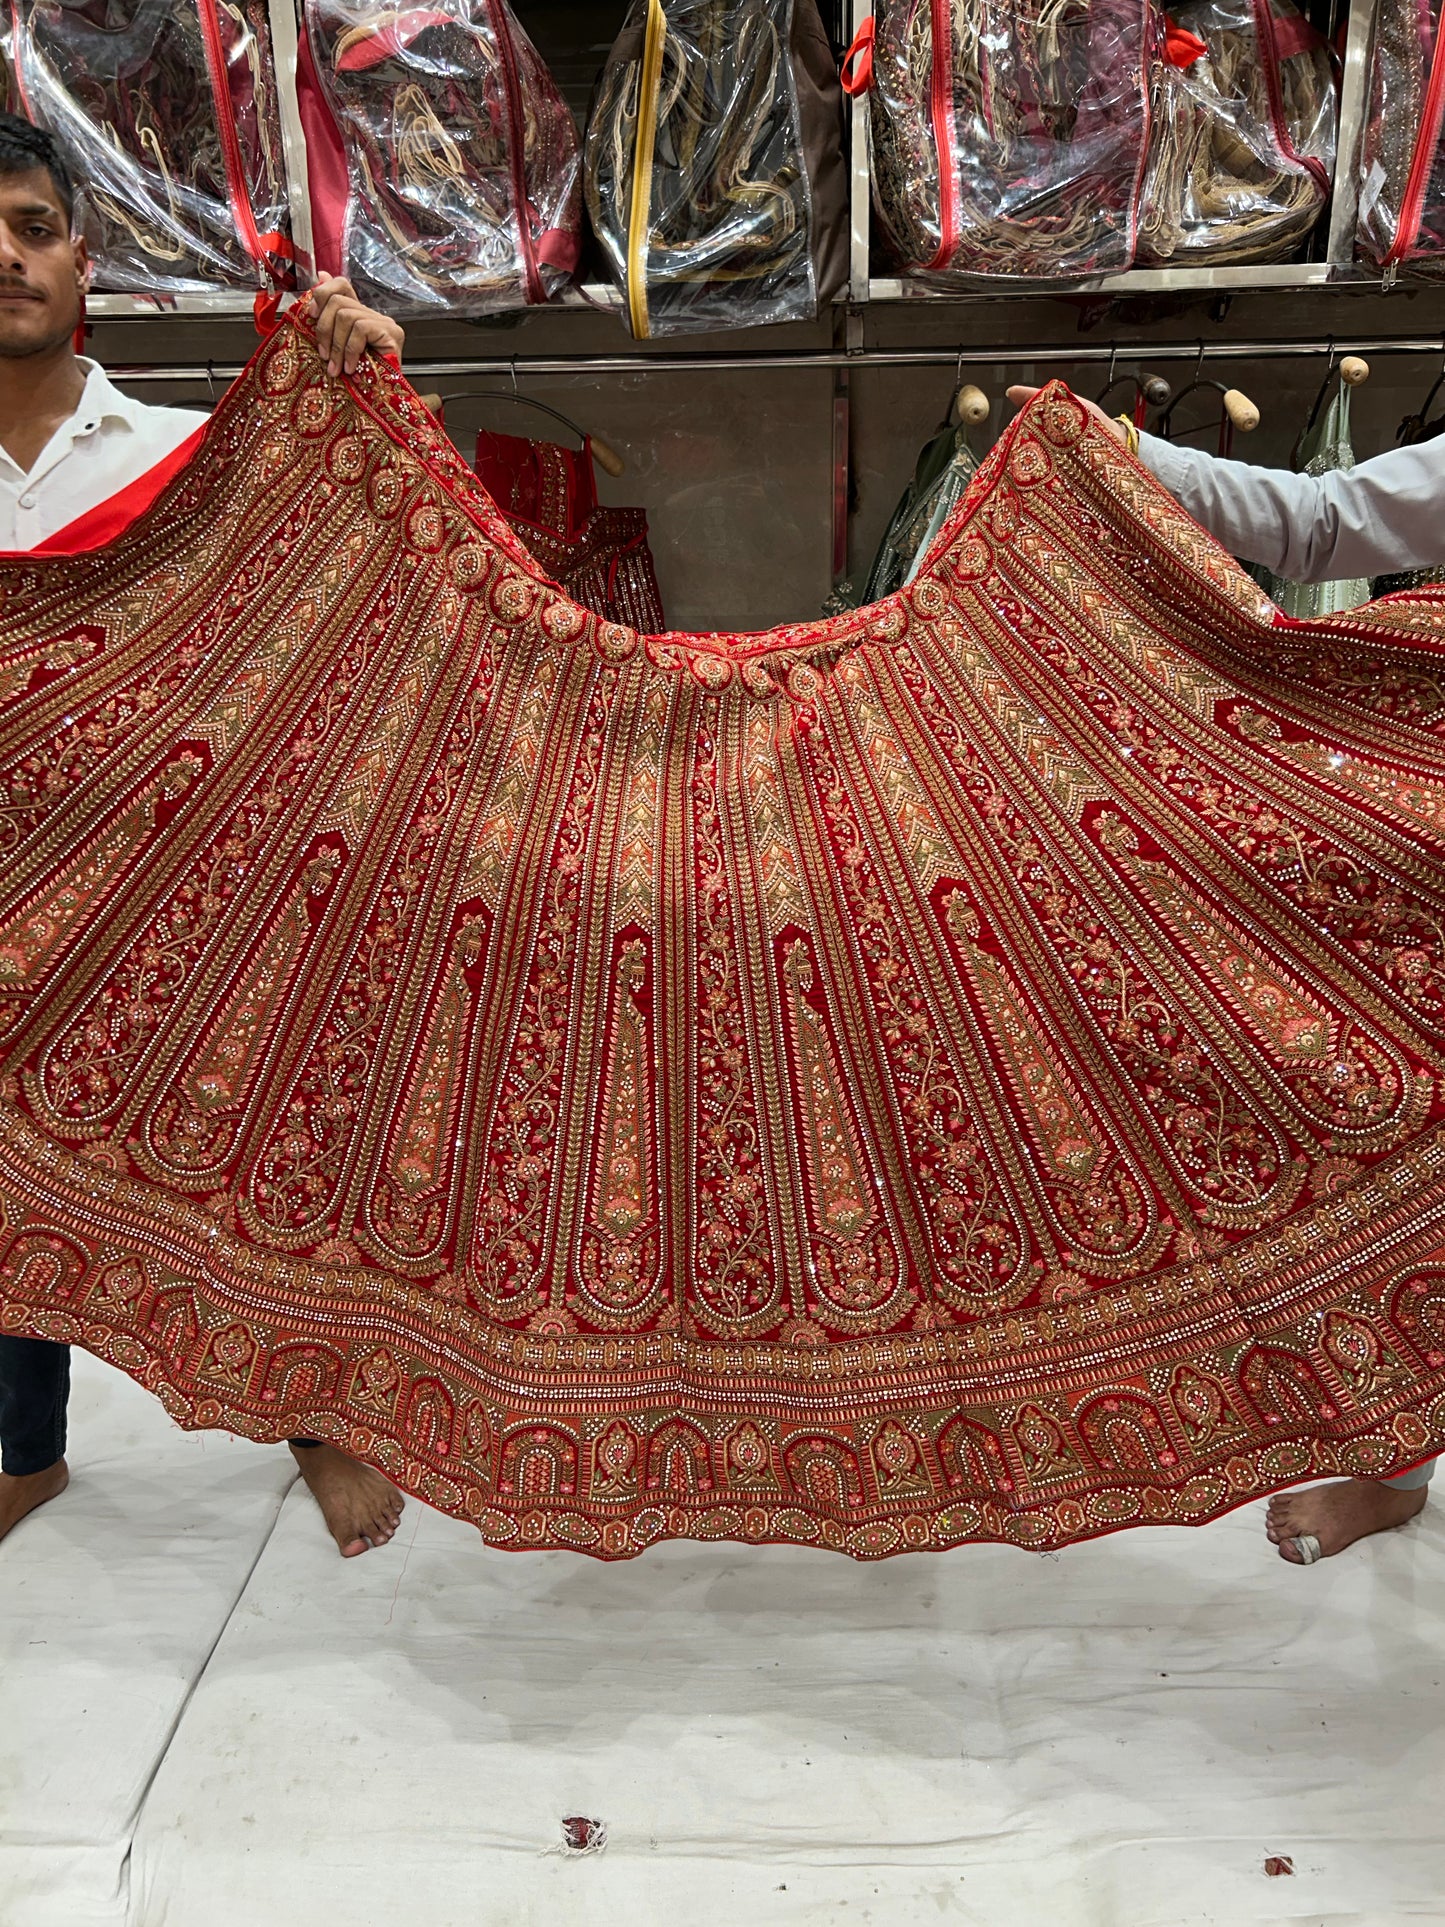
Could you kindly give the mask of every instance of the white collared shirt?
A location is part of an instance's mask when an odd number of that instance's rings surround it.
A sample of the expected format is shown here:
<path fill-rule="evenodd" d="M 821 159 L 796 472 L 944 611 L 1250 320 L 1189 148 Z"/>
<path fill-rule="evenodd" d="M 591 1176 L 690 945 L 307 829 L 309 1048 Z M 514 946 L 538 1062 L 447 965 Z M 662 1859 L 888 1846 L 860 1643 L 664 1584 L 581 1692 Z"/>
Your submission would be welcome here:
<path fill-rule="evenodd" d="M 1145 434 L 1140 436 L 1140 458 L 1190 514 L 1242 561 L 1261 563 L 1290 582 L 1310 583 L 1445 566 L 1445 436 L 1386 452 L 1347 470 L 1316 477 L 1226 460 Z"/>
<path fill-rule="evenodd" d="M 82 358 L 78 362 L 87 375 L 76 413 L 58 427 L 27 475 L 0 444 L 0 551 L 29 550 L 135 481 L 172 452 L 208 419 L 204 413 L 144 404 L 121 393 L 95 362 Z"/>

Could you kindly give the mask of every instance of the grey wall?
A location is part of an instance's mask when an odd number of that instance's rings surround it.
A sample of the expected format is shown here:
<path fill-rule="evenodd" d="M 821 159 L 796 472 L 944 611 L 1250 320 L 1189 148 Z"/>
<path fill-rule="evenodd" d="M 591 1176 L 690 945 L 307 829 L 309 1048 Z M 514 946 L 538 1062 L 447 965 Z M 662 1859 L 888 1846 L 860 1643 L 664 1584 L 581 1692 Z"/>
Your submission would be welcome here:
<path fill-rule="evenodd" d="M 827 369 L 678 370 L 534 377 L 521 369 L 518 384 L 615 444 L 629 465 L 620 482 L 601 478 L 603 499 L 647 508 L 670 625 L 679 628 L 753 629 L 815 616 L 831 586 L 832 372 Z M 1445 353 L 1445 289 L 1398 291 L 1387 297 L 1323 290 L 1240 294 L 1221 319 L 1203 302 L 1106 304 L 1093 300 L 989 300 L 961 303 L 908 302 L 870 310 L 864 321 L 865 342 L 878 347 L 938 349 L 945 363 L 932 368 L 857 367 L 851 374 L 854 569 L 863 572 L 918 450 L 949 402 L 959 353 L 964 374 L 997 397 L 994 419 L 980 437 L 981 448 L 1008 416 L 1001 395 L 1006 381 L 1061 373 L 1090 395 L 1103 384 L 1102 366 L 1045 366 L 1031 359 L 1045 345 L 1098 348 L 1117 341 L 1122 360 L 1148 356 L 1148 343 L 1334 337 L 1341 353 L 1368 336 L 1410 334 L 1442 339 L 1442 353 L 1372 358 L 1373 378 L 1355 397 L 1356 447 L 1361 458 L 1390 445 L 1401 415 L 1419 404 Z M 617 319 L 603 314 L 549 311 L 501 327 L 424 323 L 410 331 L 409 359 L 637 353 Z M 255 343 L 248 323 L 151 318 L 97 323 L 92 350 L 110 365 L 238 362 Z M 1237 447 L 1249 459 L 1285 462 L 1324 371 L 1324 358 L 1205 364 L 1254 396 L 1263 411 L 1262 427 Z M 653 344 L 650 353 L 828 349 L 834 328 L 824 324 Z M 500 404 L 457 404 L 449 412 L 449 427 L 467 453 L 478 425 L 544 437 L 553 431 L 547 419 Z M 205 402 L 205 381 L 142 391 L 152 398 Z M 1193 361 L 1158 364 L 1179 386 L 1190 378 Z"/>

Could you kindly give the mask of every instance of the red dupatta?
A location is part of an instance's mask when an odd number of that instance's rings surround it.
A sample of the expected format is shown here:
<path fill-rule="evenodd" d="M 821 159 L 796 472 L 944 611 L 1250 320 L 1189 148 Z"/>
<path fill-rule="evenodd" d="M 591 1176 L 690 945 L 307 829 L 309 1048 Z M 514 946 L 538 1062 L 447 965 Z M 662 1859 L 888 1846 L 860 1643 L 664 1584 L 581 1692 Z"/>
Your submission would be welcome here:
<path fill-rule="evenodd" d="M 987 1537 L 1040 1548 L 1134 1523 L 1189 1522 L 1320 1471 L 1388 1474 L 1445 1443 L 1445 755 L 1438 683 L 1445 596 L 1425 594 L 1313 625 L 1277 626 L 1259 590 L 1056 385 L 1009 429 L 909 589 L 833 620 L 749 636 L 641 635 L 593 616 L 546 583 L 404 381 L 383 365 L 328 384 L 301 323 L 283 322 L 153 505 L 103 548 L 0 562 L 0 1327 L 85 1345 L 152 1388 L 182 1424 L 332 1440 L 502 1544 L 627 1556 L 666 1536 L 814 1543 L 866 1557 Z"/>

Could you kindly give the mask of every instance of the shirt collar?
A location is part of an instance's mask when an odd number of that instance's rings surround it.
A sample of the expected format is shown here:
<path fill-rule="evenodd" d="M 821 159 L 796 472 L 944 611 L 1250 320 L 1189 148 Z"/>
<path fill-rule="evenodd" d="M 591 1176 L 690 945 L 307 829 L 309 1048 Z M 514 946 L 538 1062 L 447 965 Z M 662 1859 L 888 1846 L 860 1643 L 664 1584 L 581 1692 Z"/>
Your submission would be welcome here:
<path fill-rule="evenodd" d="M 23 476 L 8 451 L 0 449 L 0 471 L 12 489 L 20 482 L 37 483 L 64 459 L 81 437 L 94 433 L 105 421 L 118 422 L 133 432 L 138 429 L 143 405 L 126 396 L 112 384 L 101 367 L 87 358 L 77 357 L 78 364 L 85 372 L 85 381 L 77 407 L 72 416 L 59 425 L 28 475 Z"/>
<path fill-rule="evenodd" d="M 69 425 L 73 434 L 84 433 L 108 420 L 118 421 L 133 429 L 137 426 L 138 412 L 142 405 L 124 394 L 112 384 L 99 364 L 85 357 L 77 357 L 78 365 L 87 372 L 82 395 Z"/>

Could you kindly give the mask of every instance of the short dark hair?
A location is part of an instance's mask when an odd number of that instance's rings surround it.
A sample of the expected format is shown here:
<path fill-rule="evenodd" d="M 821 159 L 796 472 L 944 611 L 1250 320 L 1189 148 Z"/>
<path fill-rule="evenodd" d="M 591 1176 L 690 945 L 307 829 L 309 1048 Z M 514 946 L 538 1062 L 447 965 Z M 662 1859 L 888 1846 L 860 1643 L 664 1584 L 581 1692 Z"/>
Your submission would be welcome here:
<path fill-rule="evenodd" d="M 73 179 L 59 144 L 51 133 L 16 115 L 0 111 L 0 178 L 43 169 L 49 174 L 67 220 L 73 220 L 75 191 Z"/>

